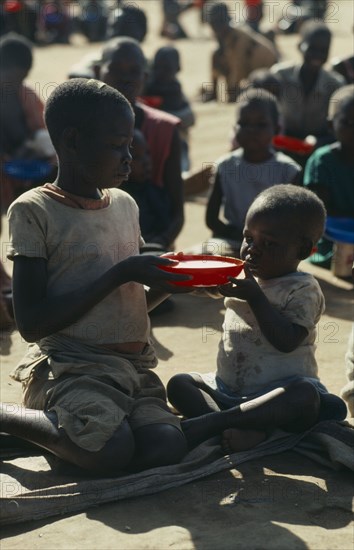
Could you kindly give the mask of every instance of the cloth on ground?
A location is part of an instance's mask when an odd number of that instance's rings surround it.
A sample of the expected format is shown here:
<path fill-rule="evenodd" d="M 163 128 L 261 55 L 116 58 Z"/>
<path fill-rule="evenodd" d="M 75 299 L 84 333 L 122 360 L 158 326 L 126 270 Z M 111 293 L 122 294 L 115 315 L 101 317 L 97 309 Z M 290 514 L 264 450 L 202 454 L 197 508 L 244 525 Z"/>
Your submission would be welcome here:
<path fill-rule="evenodd" d="M 265 442 L 250 450 L 223 456 L 219 443 L 219 438 L 210 439 L 189 452 L 180 464 L 155 468 L 138 473 L 114 478 L 90 478 L 57 471 L 51 469 L 45 456 L 27 456 L 4 461 L 1 478 L 3 490 L 1 524 L 7 525 L 32 520 L 37 520 L 65 513 L 74 513 L 102 503 L 111 502 L 155 493 L 192 482 L 223 470 L 235 468 L 241 463 L 292 449 L 324 465 L 337 469 L 342 465 L 354 471 L 354 429 L 346 422 L 325 421 L 318 424 L 305 433 L 293 434 L 277 431 Z"/>

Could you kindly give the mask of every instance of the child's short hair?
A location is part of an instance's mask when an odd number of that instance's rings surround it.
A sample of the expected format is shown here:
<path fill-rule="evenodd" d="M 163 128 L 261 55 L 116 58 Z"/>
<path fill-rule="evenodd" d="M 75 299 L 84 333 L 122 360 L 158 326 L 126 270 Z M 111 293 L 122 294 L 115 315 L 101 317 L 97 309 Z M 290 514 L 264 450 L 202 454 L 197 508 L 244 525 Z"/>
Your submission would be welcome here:
<path fill-rule="evenodd" d="M 326 210 L 324 205 L 317 195 L 308 189 L 290 184 L 280 184 L 268 188 L 258 195 L 252 204 L 248 212 L 254 214 L 270 214 L 275 218 L 279 216 L 284 217 L 288 220 L 289 230 L 293 229 L 297 233 L 300 238 L 311 240 L 313 244 L 317 243 L 324 231 L 326 216 Z"/>
<path fill-rule="evenodd" d="M 278 103 L 275 96 L 266 90 L 259 88 L 250 88 L 245 90 L 237 97 L 237 101 L 236 114 L 237 114 L 241 106 L 247 104 L 247 106 L 253 106 L 257 107 L 262 106 L 268 110 L 272 119 L 274 126 L 279 126 L 279 121 L 280 115 L 279 110 Z"/>
<path fill-rule="evenodd" d="M 8 33 L 1 37 L 0 42 L 0 69 L 4 70 L 14 68 L 14 67 L 23 69 L 27 71 L 31 69 L 33 61 L 32 48 L 32 43 L 24 37 L 16 33 Z"/>
<path fill-rule="evenodd" d="M 354 102 L 354 84 L 350 84 L 342 87 L 336 90 L 332 95 L 329 102 L 328 117 L 329 120 L 333 120 L 336 115 L 341 111 L 343 111 Z"/>
<path fill-rule="evenodd" d="M 328 36 L 329 41 L 331 40 L 332 34 L 328 26 L 324 23 L 315 19 L 311 19 L 306 21 L 301 25 L 299 33 L 301 38 L 301 42 L 308 42 L 317 34 L 324 34 Z"/>
<path fill-rule="evenodd" d="M 92 79 L 76 78 L 65 82 L 56 87 L 46 103 L 45 112 L 45 120 L 47 128 L 54 146 L 57 149 L 61 137 L 65 129 L 71 127 L 77 128 L 81 131 L 89 132 L 94 130 L 102 114 L 99 107 L 108 103 L 121 109 L 122 113 L 127 112 L 133 113 L 132 107 L 124 95 L 116 90 L 100 81 Z"/>

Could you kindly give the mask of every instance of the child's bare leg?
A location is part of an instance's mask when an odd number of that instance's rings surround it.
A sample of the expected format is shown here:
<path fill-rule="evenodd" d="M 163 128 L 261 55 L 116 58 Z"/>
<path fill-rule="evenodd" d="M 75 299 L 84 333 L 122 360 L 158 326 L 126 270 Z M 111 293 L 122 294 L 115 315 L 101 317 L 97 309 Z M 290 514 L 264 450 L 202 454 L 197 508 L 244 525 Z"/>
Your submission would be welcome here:
<path fill-rule="evenodd" d="M 266 431 L 248 430 L 235 428 L 231 428 L 224 431 L 222 435 L 221 442 L 222 449 L 227 453 L 234 452 L 241 452 L 253 448 L 262 442 L 266 439 Z"/>
<path fill-rule="evenodd" d="M 318 417 L 320 401 L 316 388 L 309 382 L 300 380 L 285 387 L 279 387 L 261 396 L 240 405 L 227 410 L 208 414 L 203 416 L 182 421 L 182 428 L 190 447 L 194 447 L 203 441 L 215 435 L 221 434 L 226 430 L 235 428 L 239 430 L 233 436 L 237 436 L 244 430 L 251 430 L 265 433 L 267 429 L 279 427 L 296 432 L 304 431 L 316 423 Z"/>
<path fill-rule="evenodd" d="M 71 441 L 63 429 L 58 429 L 56 414 L 22 407 L 10 404 L 1 404 L 1 431 L 26 440 L 48 450 L 57 456 L 84 469 L 96 474 L 113 475 L 125 468 L 131 461 L 135 451 L 134 436 L 127 422 L 123 422 L 111 438 L 100 451 L 91 452 L 81 448 Z"/>
<path fill-rule="evenodd" d="M 188 418 L 192 418 L 213 412 L 218 412 L 220 409 L 215 401 L 209 393 L 213 391 L 207 386 L 200 375 L 196 374 L 177 374 L 171 378 L 167 385 L 167 395 L 170 402 L 181 414 Z"/>
<path fill-rule="evenodd" d="M 134 432 L 136 452 L 130 468 L 134 470 L 140 470 L 155 467 L 174 464 L 178 463 L 184 457 L 188 450 L 187 442 L 185 436 L 176 426 L 167 424 L 153 424 L 136 429 Z"/>

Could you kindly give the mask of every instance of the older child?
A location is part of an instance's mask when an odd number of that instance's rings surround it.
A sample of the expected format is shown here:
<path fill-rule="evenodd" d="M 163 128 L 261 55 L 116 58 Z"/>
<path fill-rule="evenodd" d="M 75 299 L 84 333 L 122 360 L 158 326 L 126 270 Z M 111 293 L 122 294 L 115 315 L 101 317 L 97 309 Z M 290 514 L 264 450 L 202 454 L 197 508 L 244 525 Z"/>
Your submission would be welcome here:
<path fill-rule="evenodd" d="M 205 244 L 206 251 L 213 252 L 217 254 L 238 254 L 242 238 L 242 231 L 247 211 L 252 202 L 259 193 L 270 186 L 285 182 L 298 183 L 301 168 L 297 163 L 282 153 L 273 151 L 272 138 L 278 132 L 279 124 L 279 113 L 275 96 L 262 89 L 250 89 L 240 96 L 237 103 L 235 135 L 239 148 L 223 157 L 218 161 L 214 185 L 208 202 L 206 214 L 206 224 L 213 232 L 213 237 L 210 242 Z"/>
<path fill-rule="evenodd" d="M 311 20 L 304 23 L 301 27 L 301 38 L 298 46 L 303 58 L 301 63 L 286 62 L 275 65 L 271 68 L 271 72 L 277 77 L 280 83 L 280 105 L 282 110 L 284 122 L 284 131 L 286 135 L 303 139 L 310 135 L 315 136 L 319 146 L 333 141 L 333 136 L 327 126 L 327 112 L 330 98 L 336 89 L 345 84 L 344 78 L 338 73 L 324 69 L 323 65 L 327 62 L 331 41 L 331 31 L 324 23 Z"/>
<path fill-rule="evenodd" d="M 254 419 L 240 417 L 235 428 L 224 432 L 224 446 L 235 451 L 254 446 L 265 438 L 267 430 L 276 426 L 292 431 L 300 431 L 325 418 L 343 419 L 346 415 L 346 407 L 340 398 L 329 394 L 318 378 L 315 350 L 316 327 L 324 308 L 324 298 L 317 282 L 312 275 L 298 271 L 299 262 L 308 256 L 324 230 L 325 208 L 313 192 L 290 185 L 278 185 L 263 191 L 252 204 L 246 216 L 241 254 L 245 262 L 245 279 L 230 278 L 231 283 L 218 288 L 224 297 L 226 310 L 217 362 L 217 372 L 205 376 L 198 374 L 180 374 L 171 379 L 167 388 L 169 400 L 185 417 L 193 417 L 239 405 L 241 411 L 254 411 Z M 281 409 L 277 404 L 261 418 L 257 409 L 269 393 L 285 397 Z"/>
<path fill-rule="evenodd" d="M 160 269 L 168 260 L 151 256 L 139 256 L 140 236 L 137 205 L 128 194 L 115 188 L 128 178 L 131 160 L 130 147 L 133 135 L 134 115 L 131 106 L 123 95 L 98 80 L 73 79 L 57 87 L 48 100 L 45 113 L 46 124 L 58 155 L 59 171 L 56 181 L 26 192 L 13 203 L 9 210 L 11 245 L 9 256 L 14 262 L 13 288 L 15 316 L 20 333 L 31 344 L 27 355 L 13 377 L 23 383 L 25 408 L 10 412 L 5 406 L 3 431 L 30 440 L 68 461 L 94 472 L 115 473 L 133 462 L 140 467 L 176 462 L 183 456 L 187 447 L 179 422 L 167 409 L 161 380 L 149 369 L 156 366 L 156 357 L 149 343 L 149 322 L 143 284 L 160 290 L 155 295 L 160 301 L 171 290 L 174 277 Z M 154 298 L 151 294 L 148 307 L 153 307 Z"/>

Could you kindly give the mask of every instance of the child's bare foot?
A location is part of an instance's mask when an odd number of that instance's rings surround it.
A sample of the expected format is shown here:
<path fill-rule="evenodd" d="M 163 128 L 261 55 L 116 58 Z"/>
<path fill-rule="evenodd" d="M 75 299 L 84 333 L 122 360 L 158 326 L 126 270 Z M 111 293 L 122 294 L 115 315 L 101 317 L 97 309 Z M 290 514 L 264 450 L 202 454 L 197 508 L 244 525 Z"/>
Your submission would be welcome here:
<path fill-rule="evenodd" d="M 221 444 L 222 448 L 225 453 L 238 452 L 245 451 L 254 447 L 266 439 L 266 433 L 262 431 L 248 430 L 233 428 L 224 431 L 222 435 Z"/>

